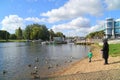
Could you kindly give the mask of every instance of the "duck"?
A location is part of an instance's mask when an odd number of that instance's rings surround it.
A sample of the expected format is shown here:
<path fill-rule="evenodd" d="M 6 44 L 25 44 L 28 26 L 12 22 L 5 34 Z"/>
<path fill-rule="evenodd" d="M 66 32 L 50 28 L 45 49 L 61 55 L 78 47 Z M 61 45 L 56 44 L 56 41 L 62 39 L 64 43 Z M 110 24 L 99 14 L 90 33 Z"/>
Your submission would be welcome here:
<path fill-rule="evenodd" d="M 48 69 L 53 68 L 53 67 L 54 66 L 50 65 L 49 64 Z"/>
<path fill-rule="evenodd" d="M 39 58 L 37 57 L 35 61 L 35 62 L 39 62 Z"/>
<path fill-rule="evenodd" d="M 3 75 L 4 75 L 8 72 L 6 70 L 3 70 Z"/>
<path fill-rule="evenodd" d="M 33 65 L 29 64 L 28 67 L 31 67 Z"/>

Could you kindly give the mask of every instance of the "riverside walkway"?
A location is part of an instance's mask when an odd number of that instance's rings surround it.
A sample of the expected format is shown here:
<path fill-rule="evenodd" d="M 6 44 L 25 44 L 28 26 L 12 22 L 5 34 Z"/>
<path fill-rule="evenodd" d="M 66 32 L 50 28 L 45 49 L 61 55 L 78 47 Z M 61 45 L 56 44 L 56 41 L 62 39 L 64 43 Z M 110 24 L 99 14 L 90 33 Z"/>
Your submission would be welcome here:
<path fill-rule="evenodd" d="M 95 72 L 83 73 L 79 73 L 71 75 L 60 76 L 56 77 L 46 78 L 39 79 L 42 80 L 120 80 L 120 69 L 114 69 L 112 70 L 99 71 Z"/>

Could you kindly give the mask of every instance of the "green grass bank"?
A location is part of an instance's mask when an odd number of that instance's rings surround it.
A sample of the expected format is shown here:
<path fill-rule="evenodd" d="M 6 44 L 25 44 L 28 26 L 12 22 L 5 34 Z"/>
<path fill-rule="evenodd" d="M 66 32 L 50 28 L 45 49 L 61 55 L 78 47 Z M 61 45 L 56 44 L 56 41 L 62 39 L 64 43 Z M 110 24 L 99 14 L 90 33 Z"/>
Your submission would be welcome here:
<path fill-rule="evenodd" d="M 0 40 L 0 42 L 26 42 L 26 40 Z"/>
<path fill-rule="evenodd" d="M 120 56 L 120 43 L 118 44 L 109 44 L 109 54 L 113 57 Z"/>

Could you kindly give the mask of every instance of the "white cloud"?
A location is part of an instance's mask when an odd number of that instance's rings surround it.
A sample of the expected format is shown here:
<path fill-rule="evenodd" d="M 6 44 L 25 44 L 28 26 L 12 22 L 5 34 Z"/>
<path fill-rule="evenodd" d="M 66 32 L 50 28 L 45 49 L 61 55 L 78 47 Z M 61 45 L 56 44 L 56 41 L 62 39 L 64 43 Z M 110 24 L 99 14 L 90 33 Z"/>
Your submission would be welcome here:
<path fill-rule="evenodd" d="M 103 21 L 97 21 L 97 25 L 91 26 L 89 30 L 89 33 L 102 30 L 104 29 L 104 25 L 105 21 L 101 20 Z"/>
<path fill-rule="evenodd" d="M 89 30 L 89 33 L 97 31 L 100 27 L 100 25 L 96 25 L 92 26 Z"/>
<path fill-rule="evenodd" d="M 90 23 L 89 19 L 80 17 L 78 18 L 77 18 L 73 20 L 70 22 L 64 24 L 56 25 L 55 25 L 51 28 L 56 32 L 60 32 L 58 31 L 65 33 L 65 35 L 71 36 L 70 35 L 72 36 L 75 35 L 73 36 L 77 35 L 81 36 L 81 35 L 85 34 L 87 28 L 88 29 L 90 27 Z"/>
<path fill-rule="evenodd" d="M 70 22 L 63 24 L 57 25 L 55 25 L 51 28 L 55 31 L 60 30 L 72 30 L 81 28 L 85 27 L 83 28 L 90 27 L 90 21 L 88 19 L 79 17 L 80 18 L 77 18 L 73 20 Z"/>
<path fill-rule="evenodd" d="M 57 9 L 51 9 L 53 10 L 46 12 L 48 13 L 42 13 L 41 16 L 45 16 L 48 17 L 47 21 L 50 22 L 54 22 L 62 20 L 70 19 L 82 16 L 86 14 L 91 14 L 89 15 L 97 16 L 102 14 L 103 9 L 102 5 L 101 0 L 69 0 L 68 2 L 61 7 Z"/>
<path fill-rule="evenodd" d="M 4 16 L 6 17 L 2 20 L 1 25 L 2 23 L 2 30 L 6 30 L 11 33 L 15 33 L 13 32 L 20 27 L 23 29 L 24 27 L 23 21 L 24 22 L 23 18 L 22 18 L 17 15 L 10 15 L 8 16 Z"/>
<path fill-rule="evenodd" d="M 37 22 L 43 21 L 42 20 L 36 17 L 29 17 L 24 20 L 28 21 Z"/>
<path fill-rule="evenodd" d="M 70 22 L 63 24 L 58 25 L 54 25 L 52 28 L 53 31 L 58 32 L 62 32 L 67 36 L 85 36 L 90 33 L 93 32 L 97 31 L 102 30 L 103 27 L 102 26 L 104 22 L 105 21 L 97 21 L 97 23 L 98 25 L 91 26 L 90 24 L 90 20 L 86 18 L 78 17 L 80 18 L 77 18 L 73 20 Z"/>
<path fill-rule="evenodd" d="M 116 21 L 120 21 L 120 18 L 119 18 L 117 19 L 116 20 Z"/>
<path fill-rule="evenodd" d="M 120 9 L 120 0 L 105 0 L 105 2 L 107 5 L 107 9 L 110 10 Z"/>

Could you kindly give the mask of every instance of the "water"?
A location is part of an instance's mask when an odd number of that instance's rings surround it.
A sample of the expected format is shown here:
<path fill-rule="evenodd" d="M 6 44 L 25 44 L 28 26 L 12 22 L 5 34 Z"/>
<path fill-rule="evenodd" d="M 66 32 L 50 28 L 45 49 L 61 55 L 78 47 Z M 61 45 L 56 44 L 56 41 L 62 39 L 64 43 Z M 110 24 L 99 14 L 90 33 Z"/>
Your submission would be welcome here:
<path fill-rule="evenodd" d="M 7 43 L 0 43 L 0 80 L 16 80 L 27 79 L 29 80 L 31 77 L 30 73 L 34 71 L 34 69 L 35 65 L 38 69 L 38 72 L 40 76 L 44 76 L 45 77 L 49 75 L 57 70 L 62 69 L 66 66 L 72 62 L 74 62 L 83 58 L 86 57 L 89 49 L 89 47 L 77 45 L 71 44 L 53 45 L 41 45 L 40 43 L 24 42 L 26 43 L 21 42 L 21 43 L 14 42 L 11 42 Z M 5 69 L 6 73 L 4 75 L 3 72 Z M 30 65 L 31 65 L 31 67 L 27 66 Z M 36 60 L 37 58 L 37 62 Z"/>

